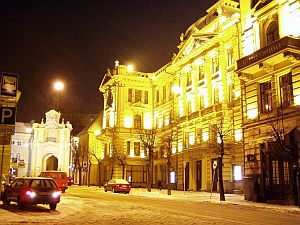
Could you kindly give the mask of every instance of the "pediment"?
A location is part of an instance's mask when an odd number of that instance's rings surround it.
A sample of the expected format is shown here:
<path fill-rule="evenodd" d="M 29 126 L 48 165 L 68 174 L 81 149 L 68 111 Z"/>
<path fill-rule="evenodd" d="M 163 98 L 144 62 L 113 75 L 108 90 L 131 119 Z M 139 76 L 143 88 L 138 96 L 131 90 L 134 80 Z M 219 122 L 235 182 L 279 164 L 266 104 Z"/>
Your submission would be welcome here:
<path fill-rule="evenodd" d="M 214 33 L 208 33 L 204 34 L 194 34 L 190 36 L 187 40 L 180 42 L 182 43 L 178 46 L 179 50 L 178 54 L 173 58 L 173 60 L 172 64 L 176 63 L 176 62 L 185 57 L 187 57 L 197 50 L 199 48 L 203 46 L 208 41 L 212 38 L 216 36 L 216 34 Z"/>

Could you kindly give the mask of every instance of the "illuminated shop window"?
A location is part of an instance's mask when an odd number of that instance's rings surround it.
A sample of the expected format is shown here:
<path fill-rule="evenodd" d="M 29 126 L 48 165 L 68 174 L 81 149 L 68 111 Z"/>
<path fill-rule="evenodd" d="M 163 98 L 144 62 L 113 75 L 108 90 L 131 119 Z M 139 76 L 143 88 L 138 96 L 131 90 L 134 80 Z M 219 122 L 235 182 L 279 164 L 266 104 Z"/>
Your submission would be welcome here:
<path fill-rule="evenodd" d="M 238 165 L 233 165 L 233 177 L 234 181 L 241 181 L 242 179 L 242 166 Z"/>

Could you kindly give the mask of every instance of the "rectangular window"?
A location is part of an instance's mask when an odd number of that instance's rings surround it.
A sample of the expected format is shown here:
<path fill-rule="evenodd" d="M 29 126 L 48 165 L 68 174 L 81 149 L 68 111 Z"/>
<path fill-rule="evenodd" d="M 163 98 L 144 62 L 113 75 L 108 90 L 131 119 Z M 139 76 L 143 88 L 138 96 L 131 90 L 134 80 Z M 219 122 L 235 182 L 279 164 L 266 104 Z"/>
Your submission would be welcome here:
<path fill-rule="evenodd" d="M 284 75 L 279 78 L 280 92 L 280 103 L 282 107 L 287 107 L 292 105 L 293 103 L 293 94 L 292 81 L 292 77 L 291 73 Z"/>
<path fill-rule="evenodd" d="M 212 73 L 214 74 L 218 72 L 219 70 L 219 60 L 218 56 L 216 56 L 212 58 Z"/>
<path fill-rule="evenodd" d="M 135 103 L 140 102 L 141 102 L 141 92 L 143 91 L 139 90 L 135 90 Z"/>
<path fill-rule="evenodd" d="M 172 91 L 173 86 L 173 82 L 171 82 L 169 88 L 169 97 L 171 101 L 173 98 L 174 93 Z"/>
<path fill-rule="evenodd" d="M 165 102 L 166 98 L 166 86 L 164 86 L 163 89 L 163 102 Z"/>
<path fill-rule="evenodd" d="M 148 91 L 144 91 L 144 104 L 148 104 Z"/>
<path fill-rule="evenodd" d="M 260 85 L 260 89 L 261 107 L 261 112 L 264 113 L 265 113 L 272 110 L 272 95 L 271 82 L 269 81 L 270 82 L 261 83 Z"/>
<path fill-rule="evenodd" d="M 198 76 L 199 80 L 199 81 L 203 80 L 205 76 L 204 66 L 203 65 L 199 65 L 199 76 L 198 74 L 199 78 Z"/>
<path fill-rule="evenodd" d="M 203 109 L 204 107 L 204 95 L 202 94 L 200 94 L 199 99 L 199 105 L 200 109 Z"/>
<path fill-rule="evenodd" d="M 132 89 L 128 89 L 128 102 L 132 102 Z"/>
<path fill-rule="evenodd" d="M 140 142 L 134 142 L 134 155 L 136 156 L 140 156 Z"/>
<path fill-rule="evenodd" d="M 192 73 L 190 72 L 188 73 L 187 74 L 187 81 L 186 85 L 187 87 L 191 85 L 192 85 Z"/>
<path fill-rule="evenodd" d="M 228 95 L 229 99 L 228 98 L 229 102 L 233 102 L 235 98 L 235 94 L 234 90 L 235 88 L 234 83 L 231 83 L 228 88 L 229 96 Z"/>
<path fill-rule="evenodd" d="M 156 90 L 156 103 L 159 103 L 159 90 Z"/>
<path fill-rule="evenodd" d="M 228 49 L 227 50 L 227 66 L 232 66 L 230 65 L 234 64 L 234 52 L 232 47 Z"/>
<path fill-rule="evenodd" d="M 108 151 L 108 144 L 105 144 L 104 149 L 104 153 L 105 157 L 108 157 L 109 156 Z"/>
<path fill-rule="evenodd" d="M 242 166 L 238 165 L 233 165 L 233 180 L 236 181 L 241 181 L 242 179 Z"/>
<path fill-rule="evenodd" d="M 220 89 L 216 88 L 214 90 L 214 104 L 216 104 L 220 102 L 219 94 L 219 90 Z"/>
<path fill-rule="evenodd" d="M 200 142 L 201 144 L 203 139 L 202 136 L 202 128 L 197 128 L 197 141 L 198 145 Z"/>
<path fill-rule="evenodd" d="M 185 148 L 188 148 L 189 146 L 189 135 L 190 137 L 189 132 L 185 132 L 185 140 L 184 144 Z"/>
<path fill-rule="evenodd" d="M 127 141 L 127 155 L 130 155 L 131 150 L 130 149 L 130 141 Z"/>

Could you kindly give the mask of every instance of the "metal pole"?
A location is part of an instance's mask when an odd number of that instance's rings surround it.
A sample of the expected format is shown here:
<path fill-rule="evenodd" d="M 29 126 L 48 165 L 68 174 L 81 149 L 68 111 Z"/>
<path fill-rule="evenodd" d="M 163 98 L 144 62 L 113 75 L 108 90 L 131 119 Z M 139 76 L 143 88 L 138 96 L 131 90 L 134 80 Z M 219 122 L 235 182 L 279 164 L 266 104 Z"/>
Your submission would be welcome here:
<path fill-rule="evenodd" d="M 2 146 L 2 153 L 1 160 L 0 175 L 0 182 L 1 188 L 2 190 L 2 173 L 3 169 L 4 155 L 4 143 Z M 2 197 L 1 194 L 2 196 L 2 191 L 1 189 L 0 192 L 0 198 Z"/>

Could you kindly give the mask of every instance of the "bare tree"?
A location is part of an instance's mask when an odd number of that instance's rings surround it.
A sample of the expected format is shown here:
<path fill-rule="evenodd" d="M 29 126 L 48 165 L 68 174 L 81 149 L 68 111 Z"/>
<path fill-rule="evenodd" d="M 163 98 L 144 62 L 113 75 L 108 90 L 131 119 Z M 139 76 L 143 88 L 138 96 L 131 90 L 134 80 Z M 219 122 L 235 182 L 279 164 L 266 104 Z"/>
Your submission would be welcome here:
<path fill-rule="evenodd" d="M 126 156 L 124 155 L 122 156 L 118 155 L 116 156 L 120 163 L 122 167 L 122 179 L 126 178 L 125 177 L 125 173 L 126 161 Z"/>
<path fill-rule="evenodd" d="M 268 118 L 268 122 L 271 128 L 271 130 L 267 132 L 266 138 L 266 142 L 275 152 L 278 158 L 279 182 L 279 187 L 280 197 L 284 199 L 285 185 L 283 167 L 283 159 L 288 157 L 289 165 L 289 171 L 290 189 L 294 197 L 295 202 L 294 203 L 295 205 L 299 205 L 298 201 L 298 197 L 300 194 L 297 188 L 297 168 L 299 167 L 297 150 L 296 152 L 297 147 L 289 144 L 285 137 L 284 118 L 284 113 L 282 103 L 277 107 L 276 111 L 271 111 L 267 113 Z M 265 189 L 265 181 L 263 178 L 262 183 L 263 187 L 261 191 L 263 192 L 261 194 L 263 198 L 265 195 L 264 191 Z M 290 141 L 291 144 L 294 141 Z"/>
<path fill-rule="evenodd" d="M 170 195 L 171 195 L 171 186 L 170 177 L 172 162 L 171 162 L 173 142 L 175 141 L 174 136 L 172 131 L 171 129 L 170 133 L 164 135 L 164 136 L 162 140 L 164 145 L 165 145 L 166 149 L 166 151 L 164 155 L 167 159 L 167 194 Z"/>
<path fill-rule="evenodd" d="M 156 133 L 155 129 L 145 129 L 141 131 L 140 138 L 142 142 L 145 149 L 147 149 L 148 156 L 147 161 L 147 184 L 148 192 L 152 192 L 151 191 L 153 180 L 153 158 L 154 154 L 155 142 Z"/>
<path fill-rule="evenodd" d="M 220 197 L 220 201 L 225 201 L 225 197 L 223 179 L 223 157 L 225 153 L 225 144 L 226 146 L 225 139 L 226 141 L 228 136 L 229 137 L 232 132 L 232 124 L 230 123 L 225 125 L 224 120 L 224 116 L 221 116 L 216 119 L 212 122 L 211 127 L 213 134 L 215 138 L 215 143 L 213 143 L 217 148 L 218 160 L 217 167 L 218 171 L 219 185 Z"/>
<path fill-rule="evenodd" d="M 98 177 L 98 185 L 100 189 L 101 186 L 101 167 L 102 161 L 103 159 L 99 156 L 97 152 L 97 148 L 95 148 L 91 151 L 90 149 L 90 155 L 92 155 L 97 161 Z"/>

